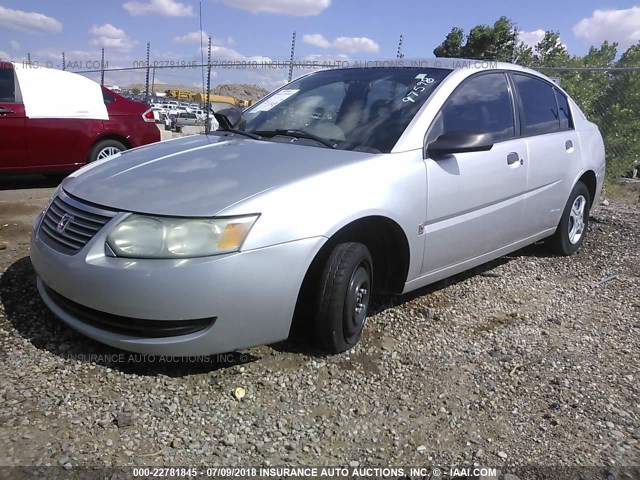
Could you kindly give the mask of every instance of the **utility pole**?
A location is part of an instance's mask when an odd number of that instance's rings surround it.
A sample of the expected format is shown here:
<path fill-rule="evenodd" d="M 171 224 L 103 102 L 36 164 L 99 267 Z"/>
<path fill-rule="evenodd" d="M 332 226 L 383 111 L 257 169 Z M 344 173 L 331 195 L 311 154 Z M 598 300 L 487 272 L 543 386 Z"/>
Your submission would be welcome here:
<path fill-rule="evenodd" d="M 62 70 L 65 71 L 66 69 L 65 52 L 62 52 Z"/>
<path fill-rule="evenodd" d="M 101 86 L 104 86 L 104 78 L 105 74 L 104 61 L 105 51 L 104 46 L 101 50 Z"/>
<path fill-rule="evenodd" d="M 400 59 L 404 57 L 404 55 L 402 51 L 403 43 L 403 34 L 400 34 L 398 46 L 397 51 L 397 59 Z"/>
<path fill-rule="evenodd" d="M 295 53 L 296 32 L 295 31 L 293 32 L 291 48 L 290 61 L 289 72 L 288 77 L 288 81 L 291 82 L 293 74 L 294 59 Z"/>
<path fill-rule="evenodd" d="M 200 44 L 201 60 L 201 64 L 204 64 L 203 38 L 202 19 L 202 3 L 200 0 L 199 5 L 199 24 Z M 202 81 L 202 85 L 203 91 L 205 87 L 204 70 L 204 65 L 201 69 Z M 210 43 L 211 43 L 209 38 L 209 50 L 210 48 Z"/>
<path fill-rule="evenodd" d="M 150 44 L 148 41 L 146 49 L 146 69 L 145 90 L 145 98 L 148 98 L 149 94 L 149 90 L 150 62 Z"/>
<path fill-rule="evenodd" d="M 156 67 L 155 64 L 153 68 L 152 80 L 151 93 L 153 97 L 155 90 L 155 79 Z"/>
<path fill-rule="evenodd" d="M 205 133 L 210 134 L 211 124 L 209 116 L 211 110 L 210 105 L 210 101 L 211 63 L 211 58 L 212 40 L 211 35 L 208 39 L 208 45 L 207 68 L 206 96 L 205 124 Z"/>

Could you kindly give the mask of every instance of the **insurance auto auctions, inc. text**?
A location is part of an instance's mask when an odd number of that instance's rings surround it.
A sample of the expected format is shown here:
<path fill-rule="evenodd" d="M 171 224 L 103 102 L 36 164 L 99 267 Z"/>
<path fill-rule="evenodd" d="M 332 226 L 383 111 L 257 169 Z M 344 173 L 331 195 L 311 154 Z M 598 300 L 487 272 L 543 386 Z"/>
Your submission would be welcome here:
<path fill-rule="evenodd" d="M 469 467 L 451 468 L 447 471 L 436 467 L 360 467 L 263 467 L 252 469 L 253 472 L 243 472 L 244 474 L 251 473 L 260 478 L 270 477 L 283 478 L 352 478 L 357 477 L 361 478 L 416 479 L 434 479 L 464 477 L 492 477 L 497 475 L 497 469 L 482 467 Z M 216 473 L 226 474 L 230 472 L 221 471 Z"/>

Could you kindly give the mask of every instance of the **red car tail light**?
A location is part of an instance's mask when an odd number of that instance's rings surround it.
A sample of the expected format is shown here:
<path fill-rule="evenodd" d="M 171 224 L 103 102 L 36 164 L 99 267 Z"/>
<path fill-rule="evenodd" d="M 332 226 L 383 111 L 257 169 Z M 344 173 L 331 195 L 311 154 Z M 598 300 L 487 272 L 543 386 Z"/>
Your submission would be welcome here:
<path fill-rule="evenodd" d="M 149 109 L 142 114 L 142 117 L 145 122 L 152 123 L 156 123 L 156 120 L 152 109 Z"/>

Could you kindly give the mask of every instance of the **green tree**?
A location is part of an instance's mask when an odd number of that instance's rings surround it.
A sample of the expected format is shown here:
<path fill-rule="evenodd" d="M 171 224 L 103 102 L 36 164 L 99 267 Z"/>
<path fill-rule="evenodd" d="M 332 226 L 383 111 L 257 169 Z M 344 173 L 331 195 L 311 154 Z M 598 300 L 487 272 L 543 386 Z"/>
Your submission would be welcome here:
<path fill-rule="evenodd" d="M 624 71 L 612 71 L 608 73 L 610 80 L 608 87 L 601 95 L 598 106 L 601 110 L 599 125 L 604 137 L 608 160 L 607 169 L 610 177 L 617 177 L 629 171 L 640 159 L 640 72 L 637 68 Z M 627 49 L 614 65 L 619 68 L 639 67 L 640 63 L 640 43 Z M 593 56 L 605 61 L 610 61 L 613 45 L 604 46 L 599 51 L 595 51 Z"/>
<path fill-rule="evenodd" d="M 518 40 L 518 34 L 512 21 L 502 16 L 493 26 L 478 25 L 471 29 L 468 35 L 459 27 L 453 28 L 442 43 L 433 52 L 438 57 L 485 59 L 509 61 L 538 70 L 547 75 L 560 78 L 562 86 L 579 106 L 589 120 L 597 124 L 603 136 L 606 150 L 608 176 L 612 178 L 625 173 L 640 159 L 640 43 L 630 47 L 617 61 L 618 47 L 616 43 L 603 42 L 599 47 L 592 46 L 585 56 L 571 56 L 560 40 L 560 33 L 556 31 L 546 31 L 543 38 L 533 48 Z M 612 67 L 625 68 L 627 70 L 616 70 Z"/>
<path fill-rule="evenodd" d="M 459 58 L 462 56 L 462 47 L 465 37 L 464 31 L 460 28 L 454 27 L 441 44 L 432 51 L 436 57 Z"/>
<path fill-rule="evenodd" d="M 589 66 L 600 67 L 611 66 L 615 65 L 615 61 L 617 54 L 617 50 L 618 44 L 614 42 L 610 44 L 608 41 L 604 41 L 600 48 L 590 47 L 588 54 L 583 59 L 584 66 L 591 67 Z"/>
<path fill-rule="evenodd" d="M 532 66 L 534 59 L 533 49 L 529 46 L 522 42 L 519 42 L 514 49 L 514 53 L 512 61 L 517 64 L 524 66 Z"/>
<path fill-rule="evenodd" d="M 570 58 L 565 46 L 560 41 L 560 36 L 559 32 L 550 31 L 546 31 L 544 37 L 535 47 L 534 64 L 551 67 L 566 66 Z"/>
<path fill-rule="evenodd" d="M 533 48 L 520 41 L 515 47 L 513 61 L 520 65 L 534 67 L 552 67 L 565 66 L 569 63 L 570 57 L 565 47 L 560 41 L 560 37 L 559 32 L 550 31 L 546 31 L 543 38 Z"/>
<path fill-rule="evenodd" d="M 517 36 L 517 32 L 512 21 L 503 16 L 498 19 L 491 28 L 486 25 L 479 25 L 475 27 L 470 31 L 465 45 L 462 51 L 463 56 L 468 58 L 487 59 L 502 61 L 511 61 L 515 50 Z"/>
<path fill-rule="evenodd" d="M 604 96 L 611 87 L 613 76 L 605 69 L 616 65 L 617 43 L 609 44 L 606 40 L 599 49 L 592 46 L 584 57 L 574 57 L 568 62 L 577 69 L 558 73 L 562 80 L 562 85 L 569 93 L 587 116 L 597 122 L 606 113 L 607 107 L 603 103 Z M 604 70 L 595 70 L 601 68 Z"/>
<path fill-rule="evenodd" d="M 484 25 L 478 25 L 471 29 L 467 37 L 460 27 L 454 27 L 444 40 L 433 52 L 436 57 L 466 58 L 477 59 L 488 59 L 502 61 L 511 61 L 516 45 L 517 34 L 512 21 L 503 15 L 492 26 Z"/>

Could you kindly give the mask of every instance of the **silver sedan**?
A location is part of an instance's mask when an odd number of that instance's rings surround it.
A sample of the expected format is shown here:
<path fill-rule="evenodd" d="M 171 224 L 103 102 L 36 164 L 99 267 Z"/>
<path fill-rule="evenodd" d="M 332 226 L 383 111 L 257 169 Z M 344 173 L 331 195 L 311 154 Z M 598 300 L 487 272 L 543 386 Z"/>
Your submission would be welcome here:
<path fill-rule="evenodd" d="M 66 179 L 36 222 L 30 251 L 42 300 L 60 319 L 83 334 L 113 346 L 138 352 L 178 356 L 210 354 L 281 341 L 289 336 L 294 318 L 310 327 L 317 345 L 329 354 L 346 351 L 360 340 L 373 293 L 406 293 L 544 239 L 560 256 L 577 252 L 586 236 L 590 208 L 602 189 L 606 155 L 599 130 L 560 87 L 538 72 L 509 64 L 439 59 L 437 63 L 403 61 L 403 67 L 330 69 L 311 73 L 277 90 L 244 112 L 229 109 L 216 115 L 220 130 L 134 149 L 83 168 Z"/>

